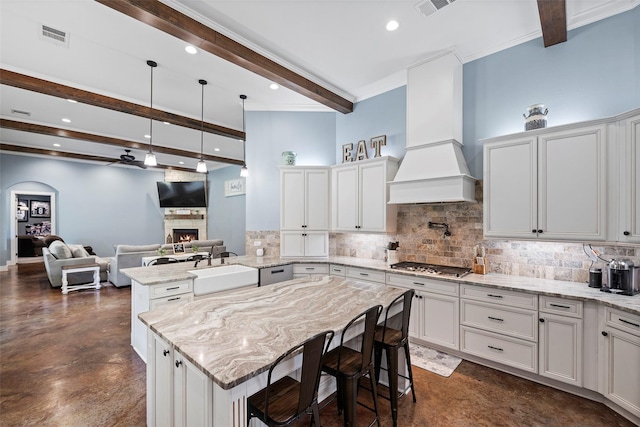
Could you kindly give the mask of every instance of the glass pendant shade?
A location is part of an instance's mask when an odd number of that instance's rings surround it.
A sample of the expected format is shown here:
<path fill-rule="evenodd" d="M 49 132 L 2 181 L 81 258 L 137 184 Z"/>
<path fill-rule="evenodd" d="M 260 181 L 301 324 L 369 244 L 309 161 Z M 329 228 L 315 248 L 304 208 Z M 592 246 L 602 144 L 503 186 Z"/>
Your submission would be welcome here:
<path fill-rule="evenodd" d="M 150 152 L 146 153 L 144 163 L 147 166 L 157 166 L 157 162 L 155 154 L 153 152 L 149 151 Z"/>
<path fill-rule="evenodd" d="M 196 172 L 202 173 L 206 173 L 207 171 L 207 167 L 206 163 L 203 159 L 199 159 L 201 160 L 197 163 Z"/>
<path fill-rule="evenodd" d="M 248 177 L 248 167 L 247 169 L 246 165 L 242 165 L 244 166 L 241 168 L 240 176 L 243 177 Z"/>

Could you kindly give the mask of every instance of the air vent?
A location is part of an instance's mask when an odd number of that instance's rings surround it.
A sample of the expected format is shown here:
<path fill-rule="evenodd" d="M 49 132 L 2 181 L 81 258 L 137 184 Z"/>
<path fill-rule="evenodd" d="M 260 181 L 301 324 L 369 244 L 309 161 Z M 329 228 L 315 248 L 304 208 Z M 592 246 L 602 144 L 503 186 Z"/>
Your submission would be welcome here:
<path fill-rule="evenodd" d="M 424 0 L 414 6 L 422 15 L 428 16 L 441 9 L 446 6 L 455 1 L 456 0 Z"/>
<path fill-rule="evenodd" d="M 12 109 L 11 112 L 12 114 L 25 116 L 29 117 L 31 114 L 30 112 L 14 109 Z"/>
<path fill-rule="evenodd" d="M 40 38 L 54 43 L 58 45 L 68 47 L 69 45 L 69 39 L 70 33 L 56 29 L 46 25 L 41 25 Z"/>

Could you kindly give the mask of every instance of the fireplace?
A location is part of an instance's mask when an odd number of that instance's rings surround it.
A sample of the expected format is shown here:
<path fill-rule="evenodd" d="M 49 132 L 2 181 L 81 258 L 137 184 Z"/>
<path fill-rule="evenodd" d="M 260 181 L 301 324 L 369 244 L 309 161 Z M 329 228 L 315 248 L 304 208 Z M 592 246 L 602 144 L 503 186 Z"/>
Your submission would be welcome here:
<path fill-rule="evenodd" d="M 189 242 L 193 240 L 198 240 L 199 233 L 198 229 L 173 229 L 173 242 L 176 243 L 185 242 Z"/>

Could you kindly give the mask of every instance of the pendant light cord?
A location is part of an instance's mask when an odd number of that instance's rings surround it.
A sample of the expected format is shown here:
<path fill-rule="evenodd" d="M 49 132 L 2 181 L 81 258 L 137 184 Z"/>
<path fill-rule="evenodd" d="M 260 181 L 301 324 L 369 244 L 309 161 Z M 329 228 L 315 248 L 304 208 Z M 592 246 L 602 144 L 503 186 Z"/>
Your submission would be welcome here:
<path fill-rule="evenodd" d="M 150 67 L 151 70 L 150 87 L 150 134 L 149 132 L 150 138 L 150 152 L 152 152 L 153 134 L 153 71 L 157 64 L 155 61 L 148 60 L 147 63 Z"/>
<path fill-rule="evenodd" d="M 200 83 L 202 87 L 201 96 L 201 147 L 200 160 L 203 160 L 203 145 L 204 123 L 204 87 L 207 83 L 207 81 L 200 78 L 199 83 Z"/>

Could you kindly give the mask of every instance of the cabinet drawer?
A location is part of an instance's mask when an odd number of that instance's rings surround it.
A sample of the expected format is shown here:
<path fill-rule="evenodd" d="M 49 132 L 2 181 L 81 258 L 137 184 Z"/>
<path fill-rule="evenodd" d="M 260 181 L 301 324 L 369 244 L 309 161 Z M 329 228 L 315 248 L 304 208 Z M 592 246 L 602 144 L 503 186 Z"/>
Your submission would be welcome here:
<path fill-rule="evenodd" d="M 411 288 L 419 291 L 421 290 L 445 295 L 458 296 L 459 292 L 459 284 L 455 282 L 451 282 L 429 278 L 403 275 L 401 274 L 387 273 L 386 277 L 388 285 Z"/>
<path fill-rule="evenodd" d="M 571 317 L 582 318 L 583 306 L 582 301 L 573 300 L 564 298 L 551 297 L 545 296 L 539 296 L 539 311 L 542 312 L 567 316 Z"/>
<path fill-rule="evenodd" d="M 489 304 L 461 300 L 461 324 L 475 327 L 494 332 L 506 334 L 519 338 L 536 341 L 538 329 L 537 325 L 538 321 L 537 312 Z"/>
<path fill-rule="evenodd" d="M 334 276 L 338 276 L 345 277 L 346 275 L 346 267 L 341 265 L 336 265 L 332 264 L 331 266 L 330 264 L 330 274 Z"/>
<path fill-rule="evenodd" d="M 303 264 L 293 264 L 293 274 L 329 274 L 329 268 L 328 264 L 319 263 L 317 264 L 312 264 L 307 263 Z"/>
<path fill-rule="evenodd" d="M 370 281 L 374 282 L 385 283 L 386 275 L 384 271 L 380 271 L 360 268 L 352 267 L 346 267 L 346 277 L 356 279 Z"/>
<path fill-rule="evenodd" d="M 189 293 L 181 294 L 168 296 L 154 299 L 150 300 L 150 304 L 149 308 L 152 310 L 163 307 L 171 305 L 181 304 L 193 301 L 193 294 Z"/>
<path fill-rule="evenodd" d="M 536 343 L 499 335 L 466 327 L 461 327 L 461 351 L 481 357 L 499 363 L 535 373 L 537 373 L 537 347 Z"/>
<path fill-rule="evenodd" d="M 640 316 L 610 307 L 605 307 L 605 324 L 612 327 L 628 332 L 637 336 L 640 336 Z"/>
<path fill-rule="evenodd" d="M 189 281 L 183 281 L 175 282 L 159 285 L 155 285 L 151 286 L 150 293 L 150 297 L 151 299 L 191 292 L 192 292 L 193 288 L 193 283 L 190 279 Z"/>
<path fill-rule="evenodd" d="M 462 284 L 460 288 L 460 296 L 464 298 L 504 305 L 534 310 L 538 309 L 538 298 L 536 294 L 530 294 L 523 292 L 492 288 L 465 284 Z"/>

